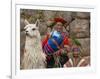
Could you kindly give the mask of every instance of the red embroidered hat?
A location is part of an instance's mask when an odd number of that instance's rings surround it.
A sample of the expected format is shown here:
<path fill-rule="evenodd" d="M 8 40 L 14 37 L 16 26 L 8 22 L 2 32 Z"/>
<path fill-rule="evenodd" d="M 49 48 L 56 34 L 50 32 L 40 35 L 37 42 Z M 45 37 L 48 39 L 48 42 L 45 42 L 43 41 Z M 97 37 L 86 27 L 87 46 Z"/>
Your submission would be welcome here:
<path fill-rule="evenodd" d="M 64 24 L 68 22 L 66 21 L 62 18 L 56 18 L 52 19 L 49 19 L 46 23 L 48 27 L 52 27 L 58 22 L 62 22 L 60 23 Z"/>
<path fill-rule="evenodd" d="M 62 18 L 54 18 L 55 23 L 56 22 L 60 22 L 64 24 L 68 22 L 66 21 Z"/>

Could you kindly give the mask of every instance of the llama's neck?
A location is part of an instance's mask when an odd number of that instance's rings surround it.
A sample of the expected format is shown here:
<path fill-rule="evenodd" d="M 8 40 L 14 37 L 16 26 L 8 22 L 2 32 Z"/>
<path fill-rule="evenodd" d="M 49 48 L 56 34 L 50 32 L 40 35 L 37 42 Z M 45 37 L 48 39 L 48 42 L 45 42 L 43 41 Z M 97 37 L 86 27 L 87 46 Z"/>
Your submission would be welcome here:
<path fill-rule="evenodd" d="M 25 48 L 29 47 L 27 48 L 32 47 L 33 48 L 39 46 L 37 47 L 41 46 L 41 39 L 40 34 L 36 34 L 38 35 L 36 37 L 32 37 L 26 36 L 26 39 Z"/>

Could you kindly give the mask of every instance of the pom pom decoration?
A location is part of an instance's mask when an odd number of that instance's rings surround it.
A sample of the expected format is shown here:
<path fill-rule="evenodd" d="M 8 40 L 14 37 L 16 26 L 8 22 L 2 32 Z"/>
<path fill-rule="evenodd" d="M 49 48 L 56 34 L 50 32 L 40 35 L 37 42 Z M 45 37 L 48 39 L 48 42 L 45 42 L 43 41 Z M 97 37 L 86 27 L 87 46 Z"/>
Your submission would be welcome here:
<path fill-rule="evenodd" d="M 62 22 L 60 23 L 64 24 L 68 22 L 66 21 L 62 18 L 56 18 L 52 19 L 49 19 L 46 23 L 48 27 L 52 27 L 58 22 Z"/>

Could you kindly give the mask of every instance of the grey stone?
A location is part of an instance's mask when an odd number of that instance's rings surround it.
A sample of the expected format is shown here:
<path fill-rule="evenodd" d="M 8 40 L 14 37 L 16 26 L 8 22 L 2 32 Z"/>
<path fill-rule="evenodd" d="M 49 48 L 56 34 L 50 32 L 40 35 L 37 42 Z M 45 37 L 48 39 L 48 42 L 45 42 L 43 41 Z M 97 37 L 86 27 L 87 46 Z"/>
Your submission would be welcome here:
<path fill-rule="evenodd" d="M 39 31 L 41 35 L 47 34 L 46 33 L 47 27 L 45 22 L 40 22 L 39 25 Z"/>
<path fill-rule="evenodd" d="M 21 60 L 23 59 L 24 53 L 25 44 L 26 36 L 24 32 L 22 32 L 24 31 L 20 32 L 20 64 L 23 62 Z"/>
<path fill-rule="evenodd" d="M 22 61 L 22 59 L 23 57 L 25 44 L 26 36 L 23 29 L 24 29 L 25 25 L 24 21 L 26 20 L 22 18 L 20 20 L 20 57 Z M 21 63 L 21 61 L 19 62 Z"/>
<path fill-rule="evenodd" d="M 70 23 L 70 35 L 78 38 L 83 37 L 83 38 L 86 37 L 90 37 L 90 29 L 89 22 L 90 24 L 89 20 L 83 19 L 78 19 L 76 18 L 75 20 Z"/>
<path fill-rule="evenodd" d="M 45 21 L 46 21 L 55 17 L 56 13 L 55 11 L 45 11 L 43 12 Z"/>
<path fill-rule="evenodd" d="M 25 22 L 24 24 L 25 19 L 21 18 L 20 21 L 20 30 L 23 30 L 25 26 Z"/>
<path fill-rule="evenodd" d="M 83 39 L 76 39 L 81 43 L 82 49 L 81 55 L 84 56 L 90 56 L 90 38 L 85 38 Z"/>
<path fill-rule="evenodd" d="M 85 19 L 89 19 L 90 17 L 90 13 L 88 12 L 77 12 L 76 15 L 76 17 Z"/>

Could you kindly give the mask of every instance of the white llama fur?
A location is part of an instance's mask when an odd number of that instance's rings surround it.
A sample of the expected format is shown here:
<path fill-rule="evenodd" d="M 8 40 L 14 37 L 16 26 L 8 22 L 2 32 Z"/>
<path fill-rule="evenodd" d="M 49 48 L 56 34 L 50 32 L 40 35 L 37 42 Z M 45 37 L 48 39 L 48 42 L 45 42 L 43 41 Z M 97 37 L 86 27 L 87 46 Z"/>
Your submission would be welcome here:
<path fill-rule="evenodd" d="M 43 53 L 42 48 L 41 42 L 41 38 L 40 34 L 38 30 L 37 23 L 38 22 L 37 20 L 35 24 L 29 24 L 28 21 L 26 23 L 28 24 L 24 27 L 26 35 L 26 40 L 25 45 L 24 56 L 22 62 L 22 69 L 28 69 L 41 68 L 45 68 L 46 66 L 46 61 L 45 63 L 46 57 L 47 56 Z"/>

